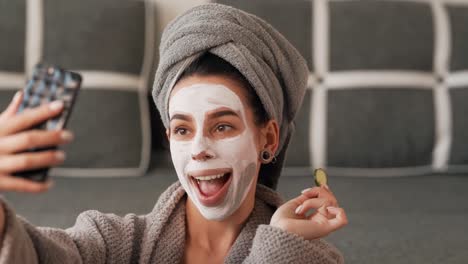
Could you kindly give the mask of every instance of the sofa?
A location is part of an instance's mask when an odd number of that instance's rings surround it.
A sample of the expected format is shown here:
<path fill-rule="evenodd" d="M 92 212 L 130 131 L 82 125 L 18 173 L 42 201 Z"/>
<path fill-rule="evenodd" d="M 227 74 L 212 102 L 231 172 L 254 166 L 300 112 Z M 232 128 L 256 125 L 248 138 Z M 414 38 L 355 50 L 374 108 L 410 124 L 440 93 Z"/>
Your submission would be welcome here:
<path fill-rule="evenodd" d="M 468 259 L 468 206 L 464 201 L 468 199 L 468 119 L 468 48 L 468 1 L 462 0 L 288 0 L 220 0 L 215 2 L 231 5 L 255 14 L 271 23 L 293 43 L 305 58 L 310 69 L 308 89 L 296 121 L 296 132 L 291 142 L 278 189 L 286 199 L 293 198 L 302 190 L 313 185 L 312 172 L 314 168 L 325 167 L 330 175 L 329 185 L 348 215 L 349 225 L 326 238 L 342 251 L 347 263 L 465 263 Z M 163 28 L 173 17 L 191 7 L 208 1 L 204 0 L 176 1 L 155 0 L 151 1 L 104 0 L 94 1 L 33 0 L 15 1 L 0 0 L 0 34 L 9 38 L 0 44 L 0 109 L 5 107 L 15 90 L 21 88 L 33 65 L 42 59 L 79 72 L 84 76 L 83 86 L 69 125 L 76 135 L 75 142 L 65 148 L 69 157 L 64 165 L 50 170 L 56 186 L 50 191 L 36 196 L 12 193 L 4 194 L 18 213 L 37 225 L 65 228 L 72 225 L 79 212 L 90 209 L 122 215 L 129 213 L 143 214 L 151 210 L 161 192 L 177 179 L 171 163 L 163 128 L 150 94 L 152 80 L 157 62 L 157 45 Z"/>

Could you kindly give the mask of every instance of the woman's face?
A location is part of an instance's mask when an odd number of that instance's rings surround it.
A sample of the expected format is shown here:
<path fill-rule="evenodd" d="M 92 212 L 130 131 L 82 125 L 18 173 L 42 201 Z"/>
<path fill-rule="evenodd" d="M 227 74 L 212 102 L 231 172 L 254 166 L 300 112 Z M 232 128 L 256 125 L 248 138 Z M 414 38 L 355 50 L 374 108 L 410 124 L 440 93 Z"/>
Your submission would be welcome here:
<path fill-rule="evenodd" d="M 260 147 L 262 143 L 261 131 L 254 123 L 254 117 L 245 94 L 246 90 L 236 82 L 222 76 L 190 76 L 179 81 L 172 91 L 169 103 L 169 109 L 170 127 L 168 131 L 172 159 L 179 179 L 191 200 L 206 219 L 213 220 L 222 220 L 233 214 L 241 205 L 250 191 L 254 191 L 260 165 L 259 158 Z"/>

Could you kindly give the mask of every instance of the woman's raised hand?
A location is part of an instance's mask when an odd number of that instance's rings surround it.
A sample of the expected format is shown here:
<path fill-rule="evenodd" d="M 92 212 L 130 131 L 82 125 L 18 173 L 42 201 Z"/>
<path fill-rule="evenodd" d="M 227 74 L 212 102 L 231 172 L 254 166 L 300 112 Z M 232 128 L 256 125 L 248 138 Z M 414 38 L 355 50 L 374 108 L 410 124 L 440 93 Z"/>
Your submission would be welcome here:
<path fill-rule="evenodd" d="M 315 187 L 304 190 L 301 195 L 287 202 L 278 208 L 270 221 L 270 225 L 275 226 L 289 232 L 294 233 L 305 238 L 305 239 L 310 240 L 324 237 L 346 225 L 348 222 L 344 209 L 338 207 L 338 203 L 336 198 L 327 185 L 319 187 Z"/>
<path fill-rule="evenodd" d="M 18 92 L 13 99 L 5 111 L 0 114 L 0 192 L 5 191 L 32 192 L 41 192 L 46 190 L 51 186 L 50 182 L 40 183 L 12 176 L 12 174 L 16 172 L 53 166 L 57 165 L 63 162 L 65 158 L 64 152 L 59 150 L 53 150 L 28 153 L 20 153 L 31 148 L 55 146 L 70 142 L 73 138 L 72 132 L 62 130 L 55 130 L 51 131 L 41 130 L 29 130 L 27 129 L 57 115 L 63 110 L 63 102 L 57 101 L 37 107 L 33 109 L 27 109 L 19 114 L 16 114 L 21 102 L 22 93 Z"/>

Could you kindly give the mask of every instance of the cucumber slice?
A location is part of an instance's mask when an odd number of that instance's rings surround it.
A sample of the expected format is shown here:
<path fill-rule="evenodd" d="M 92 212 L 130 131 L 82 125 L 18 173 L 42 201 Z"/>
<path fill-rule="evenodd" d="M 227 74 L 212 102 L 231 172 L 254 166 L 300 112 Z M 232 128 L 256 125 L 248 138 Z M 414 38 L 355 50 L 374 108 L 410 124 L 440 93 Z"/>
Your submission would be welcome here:
<path fill-rule="evenodd" d="M 314 179 L 315 183 L 317 186 L 321 186 L 327 184 L 327 174 L 324 169 L 319 168 L 314 171 Z"/>

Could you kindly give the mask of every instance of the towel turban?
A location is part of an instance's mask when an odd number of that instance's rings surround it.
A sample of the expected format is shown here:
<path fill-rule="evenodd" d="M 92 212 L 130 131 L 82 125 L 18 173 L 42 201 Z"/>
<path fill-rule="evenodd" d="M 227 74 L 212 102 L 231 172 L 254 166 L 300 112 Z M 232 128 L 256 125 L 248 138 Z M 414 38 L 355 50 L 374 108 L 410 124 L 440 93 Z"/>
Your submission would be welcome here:
<path fill-rule="evenodd" d="M 280 140 L 276 163 L 264 168 L 268 175 L 261 175 L 259 182 L 275 189 L 284 159 L 286 149 L 294 129 L 294 119 L 303 99 L 305 93 L 309 71 L 305 60 L 289 41 L 268 23 L 258 17 L 241 10 L 226 5 L 211 3 L 195 7 L 176 18 L 168 24 L 162 35 L 159 54 L 159 63 L 154 82 L 152 94 L 161 116 L 164 126 L 169 127 L 168 103 L 171 90 L 186 67 L 203 53 L 209 52 L 223 59 L 235 67 L 252 85 L 269 117 L 276 120 L 280 127 Z"/>

